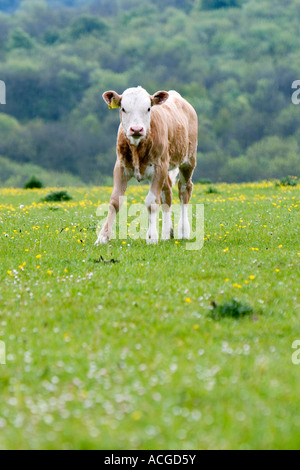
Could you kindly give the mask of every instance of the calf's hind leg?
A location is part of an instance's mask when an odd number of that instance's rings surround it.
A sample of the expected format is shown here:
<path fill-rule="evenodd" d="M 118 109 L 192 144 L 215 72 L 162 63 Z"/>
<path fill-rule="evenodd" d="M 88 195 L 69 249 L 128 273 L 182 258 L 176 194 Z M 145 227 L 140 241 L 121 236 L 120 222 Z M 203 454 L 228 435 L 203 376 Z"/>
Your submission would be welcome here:
<path fill-rule="evenodd" d="M 188 204 L 191 198 L 193 186 L 192 180 L 192 176 L 195 166 L 192 162 L 187 162 L 182 164 L 179 168 L 179 183 L 178 181 L 179 196 L 181 203 L 181 214 L 180 219 L 178 225 L 178 239 L 189 239 L 190 235 L 190 225 L 188 219 Z"/>
<path fill-rule="evenodd" d="M 169 174 L 164 183 L 161 194 L 162 216 L 163 216 L 162 221 L 162 240 L 169 240 L 170 238 L 174 238 L 172 223 L 172 215 L 171 211 L 172 199 L 172 183 Z"/>

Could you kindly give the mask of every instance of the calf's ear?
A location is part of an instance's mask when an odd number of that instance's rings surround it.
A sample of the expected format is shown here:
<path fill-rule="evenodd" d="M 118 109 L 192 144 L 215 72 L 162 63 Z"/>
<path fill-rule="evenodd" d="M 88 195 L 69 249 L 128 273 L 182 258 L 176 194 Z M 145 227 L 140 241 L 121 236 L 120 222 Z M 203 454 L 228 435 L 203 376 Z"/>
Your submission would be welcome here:
<path fill-rule="evenodd" d="M 169 97 L 169 93 L 165 91 L 159 91 L 152 95 L 151 98 L 151 102 L 152 106 L 156 105 L 160 105 L 166 102 Z"/>
<path fill-rule="evenodd" d="M 122 96 L 117 93 L 114 91 L 106 91 L 102 96 L 104 100 L 108 105 L 109 109 L 115 109 L 120 107 Z"/>

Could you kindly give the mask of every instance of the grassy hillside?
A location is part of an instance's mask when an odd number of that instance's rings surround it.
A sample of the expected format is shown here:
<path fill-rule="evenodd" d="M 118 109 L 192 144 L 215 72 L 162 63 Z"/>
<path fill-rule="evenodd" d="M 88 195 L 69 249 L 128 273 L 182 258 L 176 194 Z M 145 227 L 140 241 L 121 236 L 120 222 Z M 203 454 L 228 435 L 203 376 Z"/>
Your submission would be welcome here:
<path fill-rule="evenodd" d="M 199 116 L 199 151 L 196 178 L 205 177 L 213 180 L 246 181 L 300 174 L 299 143 L 300 108 L 291 103 L 291 83 L 299 78 L 298 64 L 300 59 L 298 27 L 300 14 L 297 0 L 243 0 L 191 0 L 187 2 L 172 0 L 163 3 L 156 0 L 134 0 L 90 2 L 74 8 L 54 8 L 42 0 L 27 0 L 12 14 L 0 14 L 0 79 L 7 83 L 7 106 L 0 106 L 0 154 L 18 164 L 29 163 L 40 166 L 47 170 L 72 173 L 87 183 L 105 184 L 107 175 L 111 175 L 115 154 L 115 140 L 119 118 L 117 112 L 109 112 L 101 97 L 102 91 L 115 88 L 119 93 L 129 86 L 142 85 L 152 93 L 159 89 L 176 89 L 194 105 Z"/>
<path fill-rule="evenodd" d="M 36 165 L 30 164 L 19 164 L 0 156 L 0 166 L 1 170 L 0 175 L 0 186 L 9 188 L 11 187 L 22 188 L 31 177 L 37 175 L 44 186 L 52 187 L 53 186 L 64 186 L 68 185 L 77 186 L 81 186 L 83 183 L 80 178 L 71 174 L 54 172 L 50 170 L 48 171 Z"/>

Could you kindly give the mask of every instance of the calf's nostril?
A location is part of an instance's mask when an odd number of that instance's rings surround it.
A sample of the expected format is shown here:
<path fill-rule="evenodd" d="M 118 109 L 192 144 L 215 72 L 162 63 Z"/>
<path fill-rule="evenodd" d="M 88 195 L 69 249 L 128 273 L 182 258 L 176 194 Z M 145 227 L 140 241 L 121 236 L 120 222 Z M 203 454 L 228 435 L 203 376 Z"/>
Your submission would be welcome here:
<path fill-rule="evenodd" d="M 143 134 L 144 129 L 142 128 L 144 127 L 131 127 L 130 129 L 130 133 L 134 135 L 137 134 L 135 135 L 139 135 Z"/>

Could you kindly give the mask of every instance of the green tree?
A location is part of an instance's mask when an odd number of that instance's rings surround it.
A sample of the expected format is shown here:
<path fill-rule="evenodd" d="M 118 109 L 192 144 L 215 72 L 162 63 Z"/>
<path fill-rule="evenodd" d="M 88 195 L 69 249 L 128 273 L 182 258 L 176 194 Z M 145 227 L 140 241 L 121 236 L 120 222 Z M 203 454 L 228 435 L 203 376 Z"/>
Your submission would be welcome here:
<path fill-rule="evenodd" d="M 208 9 L 206 10 L 215 9 L 228 8 L 237 7 L 241 6 L 241 0 L 202 0 L 202 5 L 203 9 Z"/>
<path fill-rule="evenodd" d="M 101 35 L 105 34 L 108 30 L 108 26 L 105 21 L 101 20 L 100 18 L 94 17 L 90 15 L 83 15 L 74 19 L 70 26 L 70 33 L 72 38 L 77 39 L 84 35 L 95 34 Z"/>
<path fill-rule="evenodd" d="M 13 30 L 11 34 L 10 33 L 9 44 L 9 49 L 26 49 L 28 50 L 33 48 L 34 46 L 34 42 L 32 38 L 26 32 L 19 28 L 14 30 Z"/>

